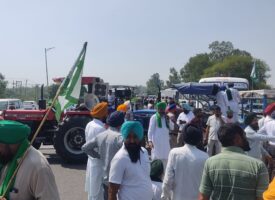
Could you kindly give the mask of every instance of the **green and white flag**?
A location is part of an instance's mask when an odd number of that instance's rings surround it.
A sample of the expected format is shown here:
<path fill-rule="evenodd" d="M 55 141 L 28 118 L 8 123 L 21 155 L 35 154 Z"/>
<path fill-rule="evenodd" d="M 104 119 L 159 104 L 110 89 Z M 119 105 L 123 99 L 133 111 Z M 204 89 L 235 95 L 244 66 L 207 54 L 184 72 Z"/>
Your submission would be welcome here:
<path fill-rule="evenodd" d="M 54 105 L 56 110 L 55 114 L 57 122 L 58 121 L 60 121 L 61 115 L 64 110 L 70 106 L 71 106 L 78 103 L 79 98 L 80 94 L 83 69 L 86 51 L 87 43 L 86 41 L 85 43 L 82 50 L 73 66 L 70 71 L 67 77 L 63 80 L 61 85 L 60 88 L 60 93 Z"/>
<path fill-rule="evenodd" d="M 253 67 L 251 72 L 250 77 L 253 81 L 256 81 L 257 80 L 256 67 L 256 62 L 254 62 Z"/>

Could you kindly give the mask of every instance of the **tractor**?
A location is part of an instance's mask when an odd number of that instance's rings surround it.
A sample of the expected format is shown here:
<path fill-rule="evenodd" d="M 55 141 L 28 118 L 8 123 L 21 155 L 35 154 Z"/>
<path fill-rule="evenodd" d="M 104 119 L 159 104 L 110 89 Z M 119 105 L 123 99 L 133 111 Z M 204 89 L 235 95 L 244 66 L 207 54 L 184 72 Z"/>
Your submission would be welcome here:
<path fill-rule="evenodd" d="M 109 84 L 103 82 L 103 80 L 97 77 L 82 77 L 82 83 L 81 92 L 78 105 L 68 109 L 63 112 L 60 122 L 57 122 L 54 109 L 51 110 L 44 125 L 35 140 L 33 146 L 38 149 L 42 145 L 54 145 L 57 154 L 65 161 L 71 163 L 81 163 L 86 162 L 87 156 L 82 152 L 81 148 L 85 141 L 85 126 L 93 119 L 90 115 L 90 110 L 98 103 L 107 99 Z M 29 125 L 32 131 L 29 139 L 31 139 L 38 127 L 47 111 L 46 102 L 43 98 L 43 87 L 41 93 L 41 100 L 39 100 L 39 110 L 7 110 L 3 111 L 2 116 L 5 120 L 14 120 Z M 53 82 L 60 84 L 64 78 L 56 78 Z"/>

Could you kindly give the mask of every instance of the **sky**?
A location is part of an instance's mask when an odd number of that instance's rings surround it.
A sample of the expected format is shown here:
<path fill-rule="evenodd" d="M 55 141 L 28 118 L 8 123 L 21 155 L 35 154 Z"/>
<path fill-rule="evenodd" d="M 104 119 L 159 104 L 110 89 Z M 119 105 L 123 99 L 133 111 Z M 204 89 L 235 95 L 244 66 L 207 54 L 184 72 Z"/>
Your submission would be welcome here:
<path fill-rule="evenodd" d="M 271 69 L 269 83 L 275 86 L 275 29 L 275 0 L 269 0 L 171 0 L 76 0 L 24 0 L 12 0 L 8 1 L 0 0 L 0 59 L 0 71 L 10 83 L 14 81 L 23 81 L 29 85 L 46 83 L 46 73 L 44 48 L 56 47 L 47 52 L 49 77 L 50 83 L 54 77 L 66 76 L 78 55 L 84 42 L 88 41 L 88 45 L 84 69 L 84 76 L 97 76 L 111 84 L 144 85 L 153 73 L 159 73 L 162 80 L 167 80 L 169 75 L 169 68 L 173 67 L 179 70 L 187 63 L 190 57 L 200 53 L 209 52 L 208 45 L 214 41 L 231 41 L 235 47 L 250 52 L 253 57 L 264 60 Z"/>

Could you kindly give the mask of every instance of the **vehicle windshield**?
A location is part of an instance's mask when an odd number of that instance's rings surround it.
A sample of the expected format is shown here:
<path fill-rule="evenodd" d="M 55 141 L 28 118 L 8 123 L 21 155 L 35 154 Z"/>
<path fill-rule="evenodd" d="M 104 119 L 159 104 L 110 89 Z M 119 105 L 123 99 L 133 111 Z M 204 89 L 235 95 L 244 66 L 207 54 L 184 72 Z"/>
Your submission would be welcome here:
<path fill-rule="evenodd" d="M 3 101 L 1 102 L 0 103 L 0 110 L 3 111 L 1 110 L 6 110 L 8 105 L 8 102 Z"/>

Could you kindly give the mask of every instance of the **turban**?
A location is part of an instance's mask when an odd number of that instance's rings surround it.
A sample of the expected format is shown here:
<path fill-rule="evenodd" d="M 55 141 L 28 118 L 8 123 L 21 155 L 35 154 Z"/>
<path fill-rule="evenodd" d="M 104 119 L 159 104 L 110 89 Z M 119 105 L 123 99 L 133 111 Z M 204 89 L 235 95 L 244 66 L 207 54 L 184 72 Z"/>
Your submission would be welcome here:
<path fill-rule="evenodd" d="M 275 109 L 275 103 L 272 103 L 270 104 L 265 108 L 264 113 L 267 115 L 271 115 L 272 113 Z"/>
<path fill-rule="evenodd" d="M 122 104 L 117 107 L 117 111 L 120 111 L 126 113 L 127 111 L 127 105 L 123 104 Z"/>
<path fill-rule="evenodd" d="M 176 109 L 176 104 L 172 104 L 168 106 L 168 111 L 170 111 L 174 109 Z"/>
<path fill-rule="evenodd" d="M 17 144 L 21 142 L 25 139 L 27 139 L 31 131 L 30 127 L 26 125 L 15 121 L 1 120 L 0 123 L 0 143 L 7 144 Z"/>
<path fill-rule="evenodd" d="M 166 104 L 165 102 L 160 102 L 156 104 L 157 109 L 161 109 L 165 110 L 167 105 Z"/>
<path fill-rule="evenodd" d="M 246 117 L 244 121 L 245 125 L 250 125 L 252 122 L 257 116 L 255 113 L 249 113 Z"/>
<path fill-rule="evenodd" d="M 128 109 L 129 108 L 131 107 L 131 104 L 129 100 L 127 101 L 126 102 L 125 100 L 124 105 L 126 105 Z"/>
<path fill-rule="evenodd" d="M 151 180 L 155 181 L 156 180 L 160 178 L 161 178 L 162 175 L 164 170 L 163 164 L 161 160 L 157 159 L 158 160 L 153 160 L 151 163 L 151 169 L 150 174 Z"/>
<path fill-rule="evenodd" d="M 112 127 L 117 127 L 121 126 L 124 122 L 125 121 L 124 119 L 125 115 L 124 113 L 119 111 L 116 111 L 114 112 L 110 115 L 109 116 L 107 119 L 107 124 L 111 126 Z"/>
<path fill-rule="evenodd" d="M 182 104 L 182 108 L 188 111 L 191 111 L 193 109 L 188 105 L 190 104 L 184 103 Z"/>
<path fill-rule="evenodd" d="M 140 122 L 136 121 L 128 121 L 124 123 L 121 128 L 121 133 L 124 140 L 126 140 L 128 136 L 130 133 L 134 133 L 140 141 L 143 139 L 143 134 L 144 136 L 143 129 L 143 128 Z"/>
<path fill-rule="evenodd" d="M 100 118 L 99 119 L 104 117 L 108 115 L 108 104 L 106 102 L 102 102 L 98 104 L 92 109 L 92 110 L 90 114 L 92 115 L 92 117 L 96 118 Z"/>

